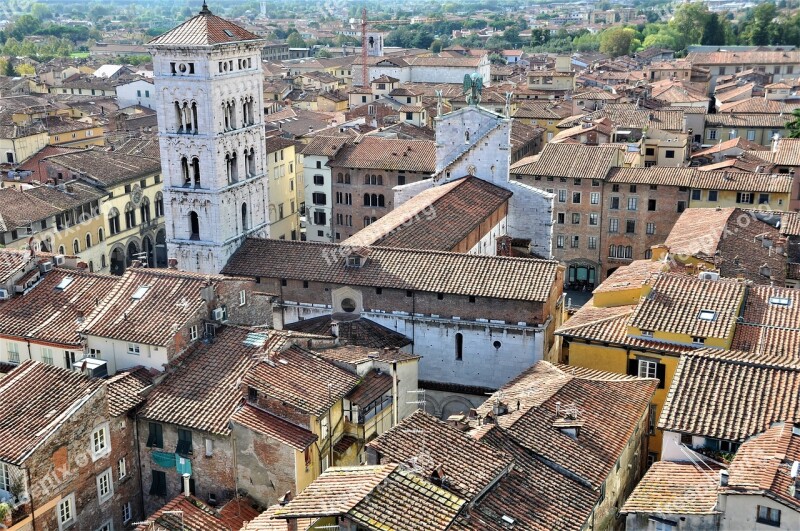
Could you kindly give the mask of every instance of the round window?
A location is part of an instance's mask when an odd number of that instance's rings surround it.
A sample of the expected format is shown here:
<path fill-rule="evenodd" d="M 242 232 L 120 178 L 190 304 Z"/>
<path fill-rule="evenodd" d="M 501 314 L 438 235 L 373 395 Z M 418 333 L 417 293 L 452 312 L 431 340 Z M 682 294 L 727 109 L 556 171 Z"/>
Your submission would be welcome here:
<path fill-rule="evenodd" d="M 353 299 L 349 298 L 345 298 L 341 303 L 341 307 L 344 312 L 353 313 L 356 309 L 356 303 Z"/>
<path fill-rule="evenodd" d="M 499 349 L 501 346 L 502 345 L 500 341 L 495 341 L 494 340 L 493 345 L 495 349 Z"/>
<path fill-rule="evenodd" d="M 187 70 L 187 65 L 184 63 L 182 63 L 178 65 L 178 68 L 181 73 L 185 73 Z"/>

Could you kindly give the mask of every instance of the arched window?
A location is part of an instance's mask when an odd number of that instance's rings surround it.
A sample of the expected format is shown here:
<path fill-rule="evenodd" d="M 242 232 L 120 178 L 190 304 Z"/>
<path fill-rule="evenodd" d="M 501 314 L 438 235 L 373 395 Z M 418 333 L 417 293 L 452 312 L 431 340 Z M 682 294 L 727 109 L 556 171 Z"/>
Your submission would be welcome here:
<path fill-rule="evenodd" d="M 109 231 L 111 235 L 117 235 L 120 231 L 120 214 L 117 208 L 112 208 L 110 211 L 108 216 L 109 220 Z"/>
<path fill-rule="evenodd" d="M 252 177 L 256 175 L 255 155 L 254 148 L 251 147 L 249 151 L 246 151 L 246 157 L 247 169 L 248 177 Z"/>
<path fill-rule="evenodd" d="M 196 157 L 192 159 L 193 180 L 194 182 L 194 187 L 199 188 L 201 183 L 200 182 L 199 158 Z"/>
<path fill-rule="evenodd" d="M 351 184 L 351 178 L 349 173 L 345 173 L 344 179 L 344 183 L 347 184 Z"/>
<path fill-rule="evenodd" d="M 377 194 L 371 194 L 370 199 L 371 203 L 371 207 L 372 205 L 374 207 L 378 205 L 378 198 Z"/>
<path fill-rule="evenodd" d="M 73 254 L 77 255 L 78 254 L 80 253 L 80 245 L 78 239 L 74 239 L 73 244 Z"/>
<path fill-rule="evenodd" d="M 238 170 L 237 157 L 236 152 L 232 152 L 234 153 L 226 154 L 226 167 L 228 182 L 230 185 L 238 181 Z"/>
<path fill-rule="evenodd" d="M 58 250 L 58 254 L 65 254 L 65 247 L 62 245 L 60 245 Z"/>
<path fill-rule="evenodd" d="M 92 245 L 92 241 L 91 234 L 86 234 L 85 239 L 86 245 L 86 249 L 89 249 Z"/>
<path fill-rule="evenodd" d="M 103 242 L 104 240 L 104 235 L 103 228 L 99 228 L 98 231 L 98 240 L 99 242 Z"/>
<path fill-rule="evenodd" d="M 129 201 L 126 205 L 125 209 L 126 229 L 132 228 L 136 226 L 136 216 L 135 209 Z"/>
<path fill-rule="evenodd" d="M 225 131 L 231 129 L 230 110 L 229 104 L 227 102 L 223 104 L 223 127 Z"/>
<path fill-rule="evenodd" d="M 459 361 L 463 359 L 463 333 L 455 333 L 455 360 Z"/>
<path fill-rule="evenodd" d="M 366 174 L 364 178 L 364 184 L 367 185 L 371 184 L 370 175 L 368 174 Z"/>
<path fill-rule="evenodd" d="M 383 179 L 382 175 L 378 175 L 377 178 L 377 185 L 383 185 Z"/>
<path fill-rule="evenodd" d="M 633 250 L 632 251 L 632 246 L 626 246 L 625 249 L 625 258 L 629 258 L 628 259 L 632 258 Z"/>
<path fill-rule="evenodd" d="M 371 219 L 371 223 L 375 223 L 377 221 L 377 217 L 373 216 Z"/>
<path fill-rule="evenodd" d="M 337 183 L 344 183 L 344 177 L 343 173 L 339 172 L 337 175 Z"/>
<path fill-rule="evenodd" d="M 183 180 L 184 186 L 188 186 L 191 184 L 191 180 L 189 166 L 188 157 L 181 157 L 181 173 Z"/>
<path fill-rule="evenodd" d="M 140 207 L 140 217 L 142 223 L 148 223 L 151 219 L 150 203 L 149 198 L 143 197 Z"/>
<path fill-rule="evenodd" d="M 381 207 L 385 207 L 385 201 L 383 193 L 378 196 L 378 204 L 377 206 Z"/>
<path fill-rule="evenodd" d="M 369 216 L 365 216 L 363 220 L 364 223 L 364 227 L 366 227 L 370 225 L 370 218 Z"/>
<path fill-rule="evenodd" d="M 465 143 L 469 143 L 470 139 L 470 135 L 469 131 L 465 131 L 464 135 L 465 141 Z"/>
<path fill-rule="evenodd" d="M 370 195 L 365 193 L 363 199 L 363 205 L 366 206 L 371 206 L 370 199 Z"/>
<path fill-rule="evenodd" d="M 107 265 L 106 257 L 103 253 L 103 255 L 101 255 L 101 268 L 104 269 L 108 266 Z"/>
<path fill-rule="evenodd" d="M 241 209 L 241 213 L 242 227 L 243 231 L 247 231 L 248 229 L 247 207 L 247 203 L 243 203 Z"/>
<path fill-rule="evenodd" d="M 608 256 L 611 258 L 615 258 L 616 256 L 616 246 L 612 244 L 612 245 L 609 246 L 609 252 Z"/>
<path fill-rule="evenodd" d="M 200 240 L 199 218 L 197 213 L 192 210 L 189 214 L 189 218 L 190 240 Z"/>
<path fill-rule="evenodd" d="M 652 251 L 651 249 L 647 249 L 644 254 L 644 258 L 647 259 L 651 259 L 652 257 Z"/>
<path fill-rule="evenodd" d="M 92 261 L 89 261 L 89 273 L 94 272 L 94 268 L 93 263 Z"/>
<path fill-rule="evenodd" d="M 155 216 L 160 217 L 164 215 L 164 209 L 163 196 L 162 192 L 157 192 L 155 198 Z"/>

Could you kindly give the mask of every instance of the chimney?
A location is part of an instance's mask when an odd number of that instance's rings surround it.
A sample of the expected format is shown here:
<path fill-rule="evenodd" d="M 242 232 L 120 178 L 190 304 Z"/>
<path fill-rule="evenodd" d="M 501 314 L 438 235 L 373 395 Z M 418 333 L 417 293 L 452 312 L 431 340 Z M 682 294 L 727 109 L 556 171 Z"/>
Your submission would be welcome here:
<path fill-rule="evenodd" d="M 726 487 L 728 486 L 729 474 L 727 470 L 721 470 L 720 473 L 719 486 L 722 487 Z"/>
<path fill-rule="evenodd" d="M 178 260 L 174 258 L 170 258 L 169 260 L 168 258 L 168 268 L 171 269 L 177 269 Z"/>
<path fill-rule="evenodd" d="M 186 473 L 182 475 L 183 483 L 183 492 L 184 496 L 189 497 L 191 493 L 190 492 L 190 474 Z"/>
<path fill-rule="evenodd" d="M 284 506 L 288 504 L 292 499 L 292 495 L 291 491 L 286 491 L 280 498 L 279 496 L 278 503 L 279 505 Z"/>

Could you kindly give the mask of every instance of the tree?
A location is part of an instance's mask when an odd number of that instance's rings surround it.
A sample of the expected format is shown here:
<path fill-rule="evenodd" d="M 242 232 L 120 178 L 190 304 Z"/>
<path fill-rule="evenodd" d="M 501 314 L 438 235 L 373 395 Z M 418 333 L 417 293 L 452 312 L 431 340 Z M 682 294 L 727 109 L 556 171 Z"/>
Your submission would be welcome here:
<path fill-rule="evenodd" d="M 332 57 L 331 52 L 324 48 L 319 48 L 321 49 L 318 49 L 315 55 L 318 58 L 328 58 Z"/>
<path fill-rule="evenodd" d="M 710 14 L 705 4 L 698 2 L 690 2 L 692 3 L 681 4 L 675 11 L 673 19 L 668 24 L 682 40 L 679 47 L 682 49 L 687 45 L 700 43 L 703 33 L 703 29 Z"/>
<path fill-rule="evenodd" d="M 443 45 L 442 41 L 437 39 L 433 41 L 430 47 L 430 50 L 435 53 L 440 53 L 443 47 Z"/>
<path fill-rule="evenodd" d="M 752 21 L 746 31 L 747 39 L 751 45 L 767 45 L 775 42 L 776 34 L 777 29 L 773 21 L 777 15 L 777 9 L 774 4 L 768 3 L 762 3 L 752 10 Z"/>
<path fill-rule="evenodd" d="M 25 63 L 18 65 L 15 69 L 16 74 L 20 76 L 34 76 L 36 73 L 35 69 L 32 65 Z"/>
<path fill-rule="evenodd" d="M 306 48 L 307 44 L 302 38 L 298 32 L 292 32 L 287 38 L 287 43 L 290 48 Z"/>
<path fill-rule="evenodd" d="M 45 20 L 53 18 L 53 14 L 49 7 L 46 4 L 39 2 L 30 5 L 30 14 L 39 20 Z"/>
<path fill-rule="evenodd" d="M 600 36 L 600 52 L 613 57 L 617 57 L 629 54 L 636 34 L 634 30 L 630 28 L 613 27 L 602 32 Z"/>
<path fill-rule="evenodd" d="M 11 57 L 9 57 L 5 64 L 4 73 L 5 76 L 11 77 L 15 77 L 16 73 L 14 68 L 13 61 Z"/>
<path fill-rule="evenodd" d="M 789 138 L 800 138 L 800 109 L 795 109 L 792 114 L 793 120 L 786 123 L 786 128 L 789 132 Z"/>
<path fill-rule="evenodd" d="M 726 40 L 725 29 L 717 14 L 711 13 L 704 24 L 701 41 L 701 45 L 724 45 Z"/>
<path fill-rule="evenodd" d="M 503 57 L 503 56 L 497 53 L 492 53 L 489 57 L 491 64 L 499 65 L 503 65 L 507 64 L 506 60 Z"/>

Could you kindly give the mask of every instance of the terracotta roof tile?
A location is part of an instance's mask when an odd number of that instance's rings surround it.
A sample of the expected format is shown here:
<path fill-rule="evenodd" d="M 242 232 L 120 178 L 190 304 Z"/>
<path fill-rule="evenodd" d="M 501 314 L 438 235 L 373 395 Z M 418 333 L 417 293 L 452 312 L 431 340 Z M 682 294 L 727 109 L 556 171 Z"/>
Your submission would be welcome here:
<path fill-rule="evenodd" d="M 449 491 L 471 498 L 495 481 L 500 476 L 504 474 L 512 461 L 508 455 L 478 441 L 456 428 L 448 425 L 423 411 L 419 410 L 401 421 L 395 428 L 367 444 L 379 454 L 382 463 L 406 463 L 410 466 L 419 468 L 419 476 L 428 478 L 436 467 L 443 466 L 445 475 L 450 479 Z"/>
<path fill-rule="evenodd" d="M 751 174 L 738 172 L 714 171 L 703 171 L 698 168 L 674 168 L 653 166 L 649 168 L 611 168 L 606 180 L 611 183 L 649 184 L 671 186 L 682 186 L 703 189 L 730 190 L 736 191 L 790 193 L 793 180 L 790 175 Z"/>
<path fill-rule="evenodd" d="M 621 510 L 622 513 L 681 515 L 705 515 L 716 514 L 717 490 L 719 483 L 719 468 L 708 464 L 700 465 L 690 462 L 657 461 L 653 463 L 630 496 Z"/>
<path fill-rule="evenodd" d="M 686 353 L 682 356 L 675 373 L 658 424 L 661 429 L 725 440 L 740 442 L 755 434 L 766 430 L 775 421 L 800 422 L 800 363 L 763 363 L 759 355 L 745 352 L 703 349 Z"/>
<path fill-rule="evenodd" d="M 82 319 L 97 307 L 99 301 L 104 300 L 119 282 L 117 277 L 105 276 L 58 268 L 54 269 L 48 273 L 26 294 L 18 295 L 0 305 L 0 335 L 22 338 L 26 337 L 33 340 L 68 346 L 81 346 L 81 341 L 78 332 L 82 326 Z M 62 282 L 69 285 L 62 289 L 58 289 Z"/>
<path fill-rule="evenodd" d="M 392 376 L 386 373 L 381 372 L 377 369 L 373 369 L 363 376 L 360 384 L 347 396 L 348 400 L 362 408 L 366 408 L 374 401 L 392 389 L 393 381 Z"/>
<path fill-rule="evenodd" d="M 764 363 L 794 362 L 800 364 L 800 293 L 794 289 L 762 285 L 749 286 L 743 310 L 735 331 L 731 348 L 758 354 Z"/>
<path fill-rule="evenodd" d="M 340 149 L 351 142 L 350 136 L 336 136 L 314 135 L 306 146 L 302 150 L 302 154 L 308 156 L 319 156 L 332 157 L 336 155 Z"/>
<path fill-rule="evenodd" d="M 800 237 L 800 213 L 796 212 L 786 212 L 781 214 L 781 220 L 780 229 L 782 234 L 792 236 Z"/>
<path fill-rule="evenodd" d="M 312 415 L 319 416 L 328 411 L 332 405 L 352 391 L 359 383 L 359 379 L 356 375 L 338 367 L 314 353 L 293 345 L 286 350 L 273 353 L 270 360 L 259 362 L 251 368 L 243 378 L 245 384 L 257 390 L 261 395 L 280 400 L 289 405 Z"/>
<path fill-rule="evenodd" d="M 355 319 L 342 319 L 337 315 L 325 315 L 302 320 L 284 325 L 284 330 L 315 334 L 323 336 L 333 337 L 333 327 L 336 327 L 339 340 L 348 346 L 341 349 L 356 351 L 352 347 L 361 346 L 368 350 L 381 350 L 385 348 L 400 348 L 411 343 L 410 339 L 399 333 L 363 317 Z M 326 357 L 324 352 L 319 354 Z"/>
<path fill-rule="evenodd" d="M 337 155 L 335 161 L 331 162 L 331 166 L 350 168 L 364 168 L 390 170 L 402 170 L 431 173 L 435 172 L 435 146 L 433 141 L 393 139 L 373 136 L 366 136 L 357 144 L 348 146 Z"/>
<path fill-rule="evenodd" d="M 232 415 L 231 422 L 239 424 L 261 434 L 293 447 L 299 451 L 304 451 L 316 441 L 318 437 L 306 429 L 295 425 L 286 420 L 276 416 L 251 404 L 245 404 Z"/>
<path fill-rule="evenodd" d="M 646 298 L 641 301 L 631 316 L 629 324 L 634 327 L 646 330 L 663 330 L 695 337 L 705 337 L 724 338 L 729 337 L 735 324 L 739 306 L 744 296 L 744 285 L 739 282 L 722 279 L 716 281 L 700 279 L 678 274 L 662 273 L 653 284 L 652 290 Z M 710 320 L 700 318 L 700 310 L 708 310 L 715 313 Z"/>
<path fill-rule="evenodd" d="M 220 276 L 206 276 L 161 269 L 129 268 L 117 282 L 107 297 L 89 313 L 80 331 L 86 335 L 110 338 L 122 341 L 160 346 L 166 346 L 172 339 L 175 333 L 173 327 L 183 327 L 208 305 L 201 297 L 201 289 L 211 283 L 222 280 Z M 148 288 L 141 298 L 134 299 L 133 295 L 143 287 Z"/>
<path fill-rule="evenodd" d="M 255 518 L 245 524 L 241 531 L 291 531 L 289 527 L 286 519 L 275 518 L 275 512 L 281 509 L 284 506 L 276 504 L 270 507 Z M 297 531 L 307 531 L 317 519 L 316 518 L 308 519 L 300 518 L 296 520 L 297 524 Z"/>
<path fill-rule="evenodd" d="M 118 417 L 131 411 L 145 401 L 144 391 L 154 384 L 154 380 L 150 370 L 142 367 L 135 368 L 118 372 L 114 375 L 106 380 L 107 384 L 108 411 L 111 416 Z"/>
<path fill-rule="evenodd" d="M 181 357 L 178 365 L 150 394 L 140 414 L 142 418 L 186 427 L 215 434 L 227 435 L 230 431 L 229 420 L 243 400 L 240 384 L 246 373 L 264 352 L 260 347 L 244 345 L 245 340 L 250 331 L 246 329 L 233 327 L 222 327 L 212 343 L 196 342 L 186 354 Z"/>
<path fill-rule="evenodd" d="M 385 247 L 452 251 L 489 217 L 506 203 L 513 193 L 475 177 L 466 177 L 443 185 L 430 188 L 418 194 L 346 240 L 341 244 L 354 246 L 377 245 Z"/>
<path fill-rule="evenodd" d="M 555 176 L 571 178 L 587 178 L 604 179 L 610 169 L 620 162 L 620 157 L 623 150 L 617 147 L 608 147 L 588 146 L 581 144 L 552 144 L 548 143 L 534 161 L 524 159 L 512 165 L 510 171 L 513 175 L 536 176 Z"/>
<path fill-rule="evenodd" d="M 135 528 L 138 531 L 146 531 L 151 528 L 155 528 L 166 531 L 181 531 L 188 528 L 194 531 L 238 531 L 246 521 L 255 517 L 258 513 L 254 506 L 255 502 L 248 498 L 230 501 L 221 510 L 216 510 L 193 496 L 187 496 L 180 494 L 146 519 L 147 524 L 142 524 Z"/>
<path fill-rule="evenodd" d="M 0 402 L 4 411 L 0 419 L 0 460 L 16 465 L 20 465 L 87 401 L 96 393 L 102 390 L 104 384 L 103 380 L 88 378 L 79 373 L 34 361 L 26 361 L 0 380 Z"/>
<path fill-rule="evenodd" d="M 76 176 L 84 173 L 92 180 L 103 186 L 111 187 L 161 171 L 161 164 L 159 158 L 153 158 L 152 153 L 146 152 L 144 154 L 128 153 L 122 150 L 106 151 L 95 147 L 84 150 L 55 155 L 46 158 L 47 163 L 61 166 L 71 171 Z"/>
<path fill-rule="evenodd" d="M 640 287 L 645 283 L 653 279 L 661 272 L 668 269 L 669 265 L 659 261 L 645 260 L 635 260 L 626 266 L 617 268 L 614 272 L 593 291 L 594 294 L 603 293 L 634 289 Z"/>
<path fill-rule="evenodd" d="M 421 356 L 409 354 L 395 348 L 383 349 L 375 349 L 374 347 L 352 346 L 349 345 L 332 348 L 322 349 L 318 351 L 318 355 L 328 360 L 354 364 L 364 363 L 373 359 L 380 361 L 391 363 L 396 362 L 401 362 L 419 359 Z"/>
<path fill-rule="evenodd" d="M 262 38 L 231 22 L 214 15 L 209 10 L 205 9 L 198 14 L 178 26 L 148 42 L 147 46 L 173 46 L 177 45 L 192 46 L 207 46 L 248 41 L 262 41 Z"/>
<path fill-rule="evenodd" d="M 732 494 L 763 493 L 785 505 L 793 507 L 796 511 L 800 510 L 800 498 L 792 495 L 790 489 L 795 483 L 795 479 L 791 477 L 791 469 L 794 463 L 800 460 L 800 435 L 794 435 L 791 423 L 779 423 L 743 443 L 738 450 L 728 470 L 729 474 L 728 486 L 721 488 L 721 492 Z"/>
<path fill-rule="evenodd" d="M 383 247 L 370 247 L 368 257 L 360 268 L 347 267 L 345 259 L 339 257 L 344 247 L 332 244 L 249 238 L 223 268 L 223 273 L 268 278 L 286 278 L 355 285 L 459 294 L 482 297 L 545 302 L 551 295 L 558 267 L 556 261 L 490 256 L 483 256 L 422 250 L 395 249 Z"/>

